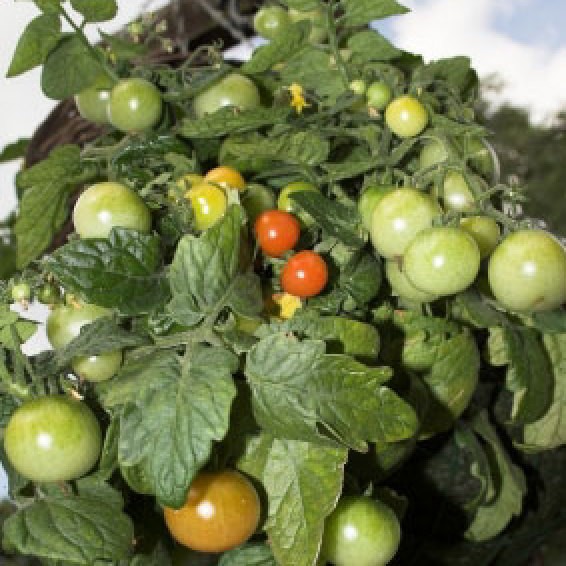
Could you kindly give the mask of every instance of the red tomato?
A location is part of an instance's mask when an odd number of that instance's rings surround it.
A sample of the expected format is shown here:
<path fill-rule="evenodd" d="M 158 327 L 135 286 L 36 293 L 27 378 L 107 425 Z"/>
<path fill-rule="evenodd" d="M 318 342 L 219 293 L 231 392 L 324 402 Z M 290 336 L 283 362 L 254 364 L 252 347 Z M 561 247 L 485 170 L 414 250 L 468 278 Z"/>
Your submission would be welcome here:
<path fill-rule="evenodd" d="M 312 297 L 317 295 L 325 288 L 328 278 L 328 269 L 325 261 L 319 254 L 306 250 L 298 253 L 291 257 L 284 267 L 281 274 L 281 284 L 284 291 L 290 294 L 303 298 Z"/>
<path fill-rule="evenodd" d="M 279 257 L 286 252 L 292 249 L 298 241 L 300 236 L 300 223 L 293 215 L 287 212 L 274 209 L 263 212 L 257 219 L 255 223 L 255 231 L 258 242 L 264 254 L 273 257 Z"/>

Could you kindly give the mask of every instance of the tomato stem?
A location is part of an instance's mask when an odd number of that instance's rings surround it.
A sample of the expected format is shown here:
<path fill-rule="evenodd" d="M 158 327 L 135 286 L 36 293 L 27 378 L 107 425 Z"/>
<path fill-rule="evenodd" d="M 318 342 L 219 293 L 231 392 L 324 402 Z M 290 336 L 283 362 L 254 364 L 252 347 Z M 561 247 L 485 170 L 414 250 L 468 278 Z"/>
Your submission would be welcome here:
<path fill-rule="evenodd" d="M 351 82 L 347 68 L 339 48 L 336 30 L 335 18 L 334 14 L 335 10 L 335 2 L 333 1 L 327 5 L 327 28 L 330 46 L 334 59 L 342 77 L 342 81 L 345 87 L 349 88 L 350 82 Z"/>

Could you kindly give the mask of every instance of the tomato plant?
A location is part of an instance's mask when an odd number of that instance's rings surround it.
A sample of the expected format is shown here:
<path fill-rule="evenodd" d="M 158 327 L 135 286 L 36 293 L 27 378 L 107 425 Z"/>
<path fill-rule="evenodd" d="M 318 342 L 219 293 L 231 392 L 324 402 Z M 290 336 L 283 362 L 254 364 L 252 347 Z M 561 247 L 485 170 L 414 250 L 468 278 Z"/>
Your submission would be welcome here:
<path fill-rule="evenodd" d="M 428 293 L 440 295 L 449 295 L 462 291 L 471 285 L 476 278 L 480 265 L 480 252 L 474 239 L 466 232 L 458 228 L 438 226 L 426 229 L 418 233 L 406 248 L 403 260 L 404 270 L 408 279 L 416 288 Z"/>
<path fill-rule="evenodd" d="M 232 106 L 240 110 L 245 110 L 257 108 L 261 105 L 260 94 L 258 89 L 252 80 L 238 73 L 232 73 L 217 82 L 201 93 L 194 100 L 193 106 L 196 116 L 200 118 L 213 113 L 224 107 Z"/>
<path fill-rule="evenodd" d="M 109 122 L 117 129 L 124 132 L 142 132 L 150 129 L 157 125 L 161 117 L 163 109 L 163 104 L 160 91 L 149 81 L 137 78 L 122 79 L 113 87 L 108 104 L 107 110 Z"/>
<path fill-rule="evenodd" d="M 419 100 L 411 96 L 406 95 L 393 99 L 387 106 L 385 112 L 385 120 L 388 127 L 393 133 L 402 138 L 410 138 L 418 135 L 424 130 L 428 123 L 428 114 L 425 108 Z"/>
<path fill-rule="evenodd" d="M 279 210 L 269 210 L 260 214 L 255 223 L 255 233 L 259 244 L 264 254 L 273 257 L 279 257 L 294 248 L 298 241 L 300 236 L 300 223 L 293 215 L 287 212 Z"/>
<path fill-rule="evenodd" d="M 142 232 L 149 232 L 151 228 L 151 213 L 142 199 L 132 190 L 123 184 L 115 182 L 100 182 L 89 187 L 81 195 L 74 206 L 73 219 L 75 230 L 82 238 L 107 238 L 112 228 L 117 227 L 132 229 Z"/>
<path fill-rule="evenodd" d="M 25 478 L 37 482 L 54 482 L 67 481 L 81 477 L 91 469 L 98 459 L 101 448 L 101 431 L 97 420 L 92 412 L 85 404 L 62 395 L 52 395 L 31 400 L 24 403 L 12 414 L 4 433 L 4 448 L 11 465 Z"/>
<path fill-rule="evenodd" d="M 507 236 L 496 248 L 491 255 L 488 272 L 490 287 L 497 300 L 508 310 L 523 312 L 543 311 L 555 309 L 566 301 L 566 253 L 558 241 L 552 235 L 540 230 L 519 230 Z"/>
<path fill-rule="evenodd" d="M 321 293 L 328 281 L 328 268 L 326 263 L 322 257 L 315 252 L 306 250 L 297 253 L 288 260 L 283 269 L 281 275 L 281 284 L 284 291 L 292 295 L 303 298 L 313 297 Z"/>
<path fill-rule="evenodd" d="M 385 566 L 396 554 L 401 538 L 401 531 L 399 521 L 393 511 L 388 506 L 381 502 L 368 497 L 354 496 L 346 496 L 341 498 L 335 509 L 326 520 L 321 553 L 324 558 L 336 566 Z"/>
<path fill-rule="evenodd" d="M 232 469 L 219 472 L 201 472 L 191 483 L 185 505 L 179 509 L 164 508 L 164 517 L 168 528 L 174 538 L 183 545 L 195 550 L 205 552 L 222 552 L 236 547 L 247 541 L 256 530 L 260 517 L 260 503 L 258 495 L 252 484 L 241 474 Z"/>
<path fill-rule="evenodd" d="M 190 202 L 193 210 L 195 225 L 198 230 L 205 230 L 209 228 L 213 225 L 225 214 L 227 206 L 227 199 L 223 190 L 217 186 L 204 182 L 192 186 L 187 192 L 185 196 Z"/>
<path fill-rule="evenodd" d="M 267 39 L 275 39 L 283 33 L 291 21 L 288 11 L 278 5 L 268 5 L 260 8 L 255 15 L 253 21 L 254 28 L 257 34 Z"/>

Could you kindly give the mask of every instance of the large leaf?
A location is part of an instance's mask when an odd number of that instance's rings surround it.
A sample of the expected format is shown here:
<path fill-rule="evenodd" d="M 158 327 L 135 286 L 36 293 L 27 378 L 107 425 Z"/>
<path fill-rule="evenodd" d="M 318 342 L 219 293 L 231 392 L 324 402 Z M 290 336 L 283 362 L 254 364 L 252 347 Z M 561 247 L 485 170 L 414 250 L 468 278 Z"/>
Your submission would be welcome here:
<path fill-rule="evenodd" d="M 236 391 L 231 375 L 238 367 L 237 357 L 225 350 L 194 345 L 189 363 L 182 366 L 175 353 L 167 351 L 149 355 L 127 363 L 118 376 L 101 388 L 103 403 L 109 409 L 120 410 L 120 435 L 118 449 L 119 465 L 129 468 L 136 466 L 146 479 L 160 503 L 177 508 L 184 504 L 188 487 L 193 478 L 209 459 L 214 442 L 222 440 L 228 429 L 230 410 Z"/>
<path fill-rule="evenodd" d="M 348 356 L 325 354 L 325 342 L 311 340 L 299 341 L 286 335 L 276 334 L 263 339 L 250 350 L 245 369 L 252 392 L 254 413 L 260 426 L 274 435 L 283 438 L 322 443 L 339 443 L 364 452 L 367 448 L 366 441 L 390 442 L 411 437 L 416 432 L 417 418 L 412 408 L 388 388 L 381 385 L 392 375 L 388 368 L 367 367 Z"/>
<path fill-rule="evenodd" d="M 496 468 L 492 472 L 498 479 L 498 488 L 495 497 L 477 509 L 474 519 L 466 533 L 468 539 L 479 542 L 491 539 L 503 531 L 513 517 L 517 516 L 521 513 L 523 500 L 526 490 L 526 483 L 524 475 L 521 469 L 513 464 L 509 456 L 506 452 L 495 430 L 490 423 L 485 412 L 481 412 L 474 421 L 474 430 L 486 443 L 485 449 L 488 454 L 491 465 Z"/>
<path fill-rule="evenodd" d="M 71 0 L 71 4 L 74 9 L 81 14 L 82 14 L 87 22 L 100 22 L 110 20 L 114 18 L 118 10 L 116 0 Z"/>
<path fill-rule="evenodd" d="M 133 544 L 133 526 L 130 520 L 120 509 L 119 498 L 107 497 L 108 489 L 102 498 L 100 492 L 90 493 L 88 491 L 84 495 L 72 496 L 53 494 L 22 508 L 8 519 L 3 526 L 3 545 L 5 549 L 15 551 L 24 555 L 33 555 L 46 559 L 87 566 L 99 561 L 117 561 L 127 558 Z"/>
<path fill-rule="evenodd" d="M 196 324 L 206 317 L 216 318 L 224 306 L 231 306 L 238 314 L 254 316 L 262 309 L 261 291 L 256 275 L 240 273 L 240 245 L 242 214 L 239 206 L 234 205 L 230 207 L 222 220 L 199 237 L 185 236 L 178 245 L 170 270 L 169 276 L 173 298 L 168 307 L 171 314 L 179 323 L 189 326 Z"/>
<path fill-rule="evenodd" d="M 56 46 L 61 37 L 61 26 L 59 15 L 54 13 L 46 13 L 38 16 L 30 22 L 20 37 L 7 73 L 7 77 L 12 77 L 23 73 L 43 63 L 52 49 Z"/>
<path fill-rule="evenodd" d="M 348 47 L 352 52 L 354 59 L 362 62 L 381 61 L 387 61 L 398 57 L 402 52 L 395 47 L 385 38 L 376 31 L 372 30 L 365 30 L 352 35 L 348 40 Z"/>
<path fill-rule="evenodd" d="M 390 16 L 408 12 L 409 10 L 394 0 L 342 0 L 341 4 L 344 10 L 343 23 L 350 26 L 357 26 L 369 24 L 372 20 L 381 19 Z"/>
<path fill-rule="evenodd" d="M 45 262 L 46 268 L 55 275 L 67 291 L 74 293 L 87 302 L 110 308 L 115 308 L 125 314 L 138 314 L 148 312 L 164 304 L 169 294 L 166 277 L 158 270 L 161 264 L 160 241 L 157 236 L 121 228 L 114 228 L 108 238 L 74 240 L 54 252 Z"/>
<path fill-rule="evenodd" d="M 277 563 L 291 566 L 312 566 L 316 564 L 321 542 L 325 519 L 333 509 L 341 492 L 347 453 L 345 449 L 323 447 L 306 442 L 278 439 L 264 434 L 249 440 L 246 452 L 238 464 L 241 469 L 257 479 L 265 489 L 269 501 L 265 528 Z"/>
<path fill-rule="evenodd" d="M 262 543 L 250 543 L 229 551 L 222 554 L 217 566 L 278 566 L 269 545 Z"/>
<path fill-rule="evenodd" d="M 55 48 L 51 50 L 44 64 L 41 79 L 41 86 L 44 93 L 47 97 L 57 100 L 61 100 L 74 95 L 88 87 L 92 86 L 102 70 L 99 62 L 78 35 L 73 35 L 59 42 Z"/>

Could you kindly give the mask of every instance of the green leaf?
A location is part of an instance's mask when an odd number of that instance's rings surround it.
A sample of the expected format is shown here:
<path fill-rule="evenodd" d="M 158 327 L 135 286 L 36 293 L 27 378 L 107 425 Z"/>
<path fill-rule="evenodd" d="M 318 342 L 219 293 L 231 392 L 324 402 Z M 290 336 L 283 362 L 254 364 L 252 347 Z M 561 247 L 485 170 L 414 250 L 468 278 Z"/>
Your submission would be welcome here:
<path fill-rule="evenodd" d="M 115 308 L 124 314 L 137 314 L 146 313 L 164 304 L 170 294 L 165 275 L 157 271 L 161 264 L 160 241 L 157 236 L 121 228 L 114 228 L 107 239 L 94 239 L 74 240 L 54 252 L 45 262 L 46 269 L 55 275 L 66 290 L 77 295 L 87 302 L 110 308 Z"/>
<path fill-rule="evenodd" d="M 330 150 L 329 142 L 314 131 L 287 132 L 277 136 L 271 135 L 265 137 L 255 136 L 248 141 L 244 139 L 231 139 L 223 146 L 223 150 L 244 159 L 267 159 L 293 165 L 301 165 L 316 166 L 327 160 Z"/>
<path fill-rule="evenodd" d="M 307 44 L 311 28 L 310 22 L 300 21 L 286 26 L 285 33 L 273 39 L 266 45 L 260 47 L 255 50 L 251 58 L 242 66 L 241 71 L 247 74 L 259 74 L 270 70 L 275 65 L 280 62 L 285 61 Z"/>
<path fill-rule="evenodd" d="M 454 317 L 477 328 L 484 329 L 490 328 L 506 324 L 508 320 L 504 314 L 490 306 L 478 292 L 472 289 L 469 289 L 455 296 L 452 307 L 452 312 Z"/>
<path fill-rule="evenodd" d="M 5 163 L 19 159 L 25 157 L 29 143 L 29 139 L 22 138 L 15 142 L 5 146 L 0 153 L 0 163 Z"/>
<path fill-rule="evenodd" d="M 7 77 L 13 77 L 21 74 L 39 65 L 43 64 L 49 54 L 55 47 L 61 38 L 61 25 L 58 13 L 44 13 L 33 19 L 28 25 L 21 36 L 19 40 L 7 73 Z"/>
<path fill-rule="evenodd" d="M 514 422 L 524 424 L 532 423 L 544 416 L 552 404 L 554 384 L 554 378 L 550 361 L 538 332 L 530 328 L 506 326 L 504 330 L 504 336 L 509 358 L 509 366 L 506 378 L 506 386 L 514 395 L 514 404 L 512 416 Z"/>
<path fill-rule="evenodd" d="M 374 20 L 385 18 L 389 16 L 407 13 L 409 10 L 394 0 L 342 0 L 341 4 L 344 11 L 344 15 L 342 19 L 343 24 L 349 26 L 357 26 L 366 25 Z"/>
<path fill-rule="evenodd" d="M 295 9 L 299 11 L 306 11 L 313 10 L 320 7 L 320 0 L 282 0 L 284 4 L 291 8 Z"/>
<path fill-rule="evenodd" d="M 413 75 L 414 82 L 429 84 L 440 79 L 445 81 L 454 89 L 461 93 L 463 93 L 472 86 L 477 84 L 477 74 L 472 70 L 470 59 L 464 56 L 458 56 L 431 62 L 418 68 Z"/>
<path fill-rule="evenodd" d="M 474 420 L 474 431 L 486 442 L 485 449 L 489 456 L 491 464 L 495 468 L 494 473 L 499 480 L 497 495 L 489 502 L 479 507 L 471 524 L 465 534 L 468 539 L 477 542 L 486 541 L 496 536 L 503 531 L 513 517 L 518 517 L 522 510 L 523 498 L 526 492 L 526 481 L 522 470 L 513 464 L 505 450 L 495 430 L 490 423 L 485 412 L 481 412 Z"/>
<path fill-rule="evenodd" d="M 247 358 L 245 371 L 253 394 L 253 408 L 256 419 L 262 428 L 279 437 L 321 443 L 340 443 L 361 451 L 367 450 L 366 441 L 390 442 L 411 437 L 417 426 L 417 419 L 413 409 L 389 389 L 380 385 L 392 377 L 389 368 L 366 367 L 349 356 L 325 354 L 325 342 L 308 340 L 300 342 L 293 338 L 277 334 L 263 339 L 251 349 Z"/>
<path fill-rule="evenodd" d="M 264 434 L 250 440 L 246 452 L 239 463 L 240 469 L 256 478 L 266 490 L 269 503 L 265 528 L 277 563 L 296 566 L 311 566 L 316 563 L 320 548 L 325 519 L 333 509 L 341 492 L 347 451 L 343 449 L 323 447 L 306 442 L 279 439 Z"/>
<path fill-rule="evenodd" d="M 142 43 L 135 43 L 127 39 L 115 35 L 107 34 L 99 30 L 100 35 L 104 42 L 109 48 L 111 52 L 117 59 L 128 60 L 147 54 L 149 50 L 148 46 Z"/>
<path fill-rule="evenodd" d="M 59 560 L 75 564 L 88 566 L 96 561 L 118 561 L 127 557 L 132 547 L 134 534 L 132 523 L 112 498 L 101 498 L 99 494 L 88 494 L 84 496 L 67 496 L 62 493 L 58 495 L 53 494 L 22 508 L 9 518 L 3 525 L 3 546 L 24 555 L 32 555 L 51 560 Z"/>
<path fill-rule="evenodd" d="M 11 395 L 0 393 L 0 429 L 4 429 L 6 426 L 12 414 L 18 406 L 14 397 Z"/>
<path fill-rule="evenodd" d="M 347 44 L 352 53 L 353 61 L 364 63 L 376 61 L 388 61 L 394 59 L 400 55 L 401 51 L 395 47 L 384 37 L 375 30 L 365 30 L 352 35 L 349 39 Z"/>
<path fill-rule="evenodd" d="M 558 334 L 566 333 L 566 310 L 561 309 L 551 311 L 537 312 L 532 315 L 532 323 L 537 329 L 543 333 L 560 333 Z"/>
<path fill-rule="evenodd" d="M 354 248 L 358 248 L 362 246 L 364 242 L 361 238 L 360 218 L 357 209 L 327 198 L 319 192 L 313 191 L 297 191 L 288 196 L 296 202 L 311 216 L 327 235 L 335 238 L 347 246 Z"/>
<path fill-rule="evenodd" d="M 263 543 L 250 543 L 229 551 L 222 554 L 217 566 L 277 566 L 277 563 L 269 546 Z"/>
<path fill-rule="evenodd" d="M 342 269 L 339 278 L 338 284 L 340 288 L 348 292 L 360 307 L 364 306 L 377 296 L 383 279 L 381 264 L 376 260 L 374 256 L 366 252 L 362 252 L 354 256 Z"/>
<path fill-rule="evenodd" d="M 476 137 L 485 137 L 487 133 L 485 128 L 475 123 L 459 122 L 451 119 L 441 114 L 432 113 L 431 118 L 431 123 L 434 128 L 444 135 L 459 137 L 467 136 Z"/>
<path fill-rule="evenodd" d="M 566 444 L 566 334 L 548 334 L 543 336 L 543 342 L 551 363 L 554 377 L 554 387 L 552 403 L 549 409 L 542 418 L 525 426 L 524 431 L 524 442 L 527 448 L 534 450 L 544 450 L 553 449 Z"/>
<path fill-rule="evenodd" d="M 110 409 L 120 409 L 120 433 L 118 456 L 120 466 L 130 467 L 137 466 L 150 484 L 160 504 L 178 508 L 185 503 L 187 490 L 193 478 L 209 459 L 214 442 L 222 440 L 228 430 L 231 405 L 237 391 L 230 375 L 238 369 L 238 360 L 232 353 L 220 348 L 209 348 L 201 345 L 193 347 L 189 364 L 182 367 L 175 353 L 168 351 L 156 353 L 128 362 L 117 377 L 100 388 L 103 404 Z"/>
<path fill-rule="evenodd" d="M 215 318 L 225 306 L 230 306 L 239 314 L 246 316 L 258 315 L 262 308 L 261 290 L 256 277 L 252 274 L 240 274 L 240 240 L 242 216 L 241 207 L 233 205 L 228 210 L 223 219 L 199 237 L 185 236 L 178 245 L 170 270 L 169 276 L 173 298 L 168 307 L 171 316 L 181 324 L 192 326 L 208 316 Z"/>
<path fill-rule="evenodd" d="M 84 16 L 86 22 L 101 22 L 111 20 L 115 17 L 118 8 L 117 5 L 116 0 L 71 0 L 71 4 L 74 10 L 75 10 Z"/>
<path fill-rule="evenodd" d="M 384 164 L 387 160 L 383 158 L 367 155 L 361 155 L 357 152 L 353 157 L 337 163 L 328 163 L 321 165 L 327 174 L 330 181 L 335 182 L 356 177 L 363 174 L 371 171 Z"/>
<path fill-rule="evenodd" d="M 254 131 L 266 126 L 285 123 L 290 113 L 288 108 L 261 108 L 246 110 L 238 110 L 231 107 L 226 107 L 198 119 L 183 118 L 179 128 L 179 134 L 184 137 L 196 139 L 222 137 L 227 135 Z"/>
<path fill-rule="evenodd" d="M 47 97 L 57 100 L 62 100 L 78 93 L 93 84 L 102 71 L 100 64 L 80 38 L 76 34 L 61 41 L 50 53 L 45 62 L 41 78 L 41 86 L 44 93 Z"/>

